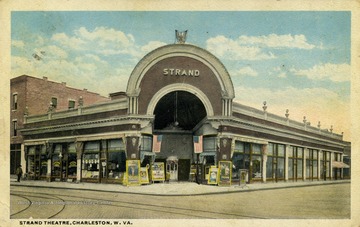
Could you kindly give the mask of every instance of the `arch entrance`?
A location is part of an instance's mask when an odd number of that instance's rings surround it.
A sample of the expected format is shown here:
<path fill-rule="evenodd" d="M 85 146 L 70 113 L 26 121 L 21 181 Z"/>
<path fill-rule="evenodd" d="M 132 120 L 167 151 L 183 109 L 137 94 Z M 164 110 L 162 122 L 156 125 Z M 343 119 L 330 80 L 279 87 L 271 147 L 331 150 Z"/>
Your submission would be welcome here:
<path fill-rule="evenodd" d="M 162 139 L 161 152 L 156 154 L 156 161 L 158 161 L 166 163 L 168 175 L 167 176 L 170 181 L 185 181 L 189 180 L 191 164 L 195 161 L 193 145 L 193 135 L 196 127 L 207 115 L 204 105 L 200 99 L 192 93 L 184 91 L 172 91 L 161 98 L 157 103 L 154 110 L 155 119 L 154 120 L 154 134 L 162 135 Z"/>
<path fill-rule="evenodd" d="M 200 99 L 194 95 L 188 92 L 184 91 L 174 91 L 167 94 L 160 99 L 155 108 L 154 113 L 155 117 L 154 126 L 154 130 L 172 129 L 185 130 L 192 130 L 207 114 L 204 106 Z"/>

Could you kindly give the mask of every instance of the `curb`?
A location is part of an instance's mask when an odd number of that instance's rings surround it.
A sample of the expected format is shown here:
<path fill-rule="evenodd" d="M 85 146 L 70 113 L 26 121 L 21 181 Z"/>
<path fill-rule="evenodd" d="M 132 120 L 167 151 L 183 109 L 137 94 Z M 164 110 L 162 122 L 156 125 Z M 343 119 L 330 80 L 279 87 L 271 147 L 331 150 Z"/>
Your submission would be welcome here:
<path fill-rule="evenodd" d="M 297 188 L 304 187 L 321 186 L 325 185 L 344 184 L 350 184 L 351 182 L 349 179 L 344 181 L 339 181 L 325 182 L 313 184 L 290 185 L 286 186 L 276 186 L 276 185 L 268 187 L 258 188 L 249 188 L 242 190 L 225 191 L 211 192 L 189 193 L 176 194 L 170 193 L 164 193 L 160 194 L 148 192 L 131 192 L 112 190 L 99 189 L 85 188 L 78 188 L 58 186 L 31 185 L 19 184 L 14 182 L 10 182 L 10 186 L 20 187 L 41 188 L 69 190 L 74 190 L 102 192 L 117 193 L 127 194 L 140 195 L 162 196 L 202 196 L 211 195 L 226 194 L 241 193 L 258 191 L 273 190 L 282 189 Z M 233 186 L 236 188 L 241 186 Z"/>

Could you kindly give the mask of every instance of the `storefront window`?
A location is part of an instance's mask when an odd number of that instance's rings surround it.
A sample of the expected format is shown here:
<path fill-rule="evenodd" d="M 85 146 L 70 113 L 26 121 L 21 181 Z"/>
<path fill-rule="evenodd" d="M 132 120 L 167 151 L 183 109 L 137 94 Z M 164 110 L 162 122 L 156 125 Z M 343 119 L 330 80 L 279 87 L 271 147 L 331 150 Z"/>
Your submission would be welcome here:
<path fill-rule="evenodd" d="M 121 139 L 118 139 L 114 140 L 108 140 L 108 150 L 107 171 L 107 177 L 110 179 L 120 180 L 122 177 L 122 173 L 126 171 L 126 159 L 125 148 L 122 140 Z M 142 146 L 140 147 L 148 148 L 148 143 L 143 141 L 142 142 Z M 151 149 L 151 141 L 150 143 L 150 151 Z"/>
<path fill-rule="evenodd" d="M 297 175 L 296 173 L 297 179 L 302 179 L 303 175 L 303 148 L 298 148 L 296 149 L 297 153 L 296 165 L 297 167 Z"/>
<path fill-rule="evenodd" d="M 269 143 L 267 147 L 268 148 L 267 153 L 266 171 L 266 177 L 271 179 L 272 177 L 273 179 L 273 153 L 274 145 L 275 144 Z"/>
<path fill-rule="evenodd" d="M 32 146 L 28 148 L 27 165 L 27 171 L 29 175 L 34 175 L 35 173 L 35 146 Z"/>
<path fill-rule="evenodd" d="M 256 180 L 257 178 L 258 180 L 262 178 L 262 162 L 261 145 L 259 144 L 252 144 L 252 153 L 251 157 L 252 165 L 252 178 Z"/>
<path fill-rule="evenodd" d="M 68 147 L 68 171 L 68 178 L 76 178 L 77 172 L 77 155 L 75 147 L 75 143 L 70 143 Z"/>
<path fill-rule="evenodd" d="M 250 144 L 237 141 L 235 143 L 235 148 L 232 159 L 233 166 L 232 173 L 232 179 L 239 179 L 239 170 L 244 169 L 250 170 Z"/>
<path fill-rule="evenodd" d="M 86 143 L 85 144 L 84 151 L 82 161 L 82 178 L 99 178 L 99 161 L 100 143 L 98 142 L 88 142 Z"/>
<path fill-rule="evenodd" d="M 320 166 L 320 179 L 324 179 L 324 152 L 319 152 Z"/>
<path fill-rule="evenodd" d="M 317 177 L 317 166 L 318 152 L 317 150 L 309 149 L 305 152 L 306 154 L 306 175 L 307 179 L 316 179 Z"/>
<path fill-rule="evenodd" d="M 58 145 L 55 145 L 54 151 L 52 155 L 52 177 L 59 178 L 61 178 L 61 166 L 63 152 L 62 151 L 62 145 L 60 144 L 56 144 Z"/>
<path fill-rule="evenodd" d="M 294 162 L 293 158 L 289 158 L 288 161 L 288 177 L 289 179 L 293 179 L 294 177 L 294 170 L 293 172 L 294 166 Z"/>
<path fill-rule="evenodd" d="M 279 145 L 278 143 L 277 148 L 277 178 L 280 179 L 284 179 L 285 175 L 285 146 L 283 145 Z"/>
<path fill-rule="evenodd" d="M 145 167 L 148 165 L 150 166 L 153 162 L 155 159 L 155 155 L 152 151 L 152 143 L 153 137 L 151 136 L 143 135 L 141 138 L 140 158 L 141 162 L 141 167 Z"/>
<path fill-rule="evenodd" d="M 215 152 L 216 150 L 216 137 L 204 137 L 203 140 L 203 151 L 206 152 Z"/>
<path fill-rule="evenodd" d="M 48 160 L 46 152 L 46 148 L 43 144 L 40 148 L 41 152 L 40 153 L 40 176 L 45 177 L 46 177 L 47 173 L 47 162 Z"/>
<path fill-rule="evenodd" d="M 285 145 L 269 143 L 268 148 L 267 167 L 266 165 L 267 173 L 267 178 L 269 178 L 277 181 L 279 179 L 284 179 L 285 171 L 284 166 L 285 168 Z"/>

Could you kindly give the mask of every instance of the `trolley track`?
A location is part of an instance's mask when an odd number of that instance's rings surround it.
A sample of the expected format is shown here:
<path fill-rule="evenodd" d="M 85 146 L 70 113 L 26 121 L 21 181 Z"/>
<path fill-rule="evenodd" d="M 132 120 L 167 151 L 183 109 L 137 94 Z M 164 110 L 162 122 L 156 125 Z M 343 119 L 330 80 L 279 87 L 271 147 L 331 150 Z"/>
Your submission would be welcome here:
<path fill-rule="evenodd" d="M 74 213 L 70 211 L 76 211 L 76 205 L 91 204 L 96 206 L 89 210 L 87 216 L 91 216 L 91 218 L 102 218 L 104 217 L 95 215 L 101 215 L 98 211 L 108 210 L 122 211 L 127 210 L 127 213 L 135 213 L 140 210 L 143 212 L 147 212 L 151 214 L 146 217 L 124 217 L 127 218 L 180 218 L 208 219 L 225 218 L 236 219 L 247 218 L 266 219 L 266 217 L 243 215 L 236 213 L 223 212 L 220 210 L 216 211 L 207 209 L 207 206 L 201 209 L 188 206 L 169 205 L 165 203 L 154 203 L 150 204 L 145 202 L 134 202 L 130 196 L 127 200 L 120 199 L 121 201 L 116 198 L 112 199 L 103 199 L 96 196 L 96 193 L 93 197 L 85 196 L 56 193 L 58 194 L 51 193 L 16 191 L 12 191 L 11 196 L 20 196 L 32 202 L 36 198 L 40 201 L 44 199 L 54 198 L 60 200 L 63 205 L 62 208 L 53 214 L 42 217 L 48 219 L 56 217 L 59 218 L 79 218 L 70 215 L 67 213 Z M 11 214 L 11 218 L 20 218 L 22 213 L 31 207 L 31 203 L 30 206 L 21 211 Z"/>
<path fill-rule="evenodd" d="M 46 194 L 46 195 L 42 194 L 38 195 L 40 193 L 36 193 L 26 192 L 11 192 L 10 195 L 24 199 L 27 202 L 22 202 L 22 204 L 28 204 L 28 206 L 16 212 L 10 214 L 10 219 L 23 218 L 39 218 L 50 219 L 56 216 L 62 212 L 66 205 L 66 201 L 61 198 L 55 195 Z M 50 209 L 44 209 L 43 205 L 44 206 Z M 35 200 L 39 198 L 41 200 Z"/>

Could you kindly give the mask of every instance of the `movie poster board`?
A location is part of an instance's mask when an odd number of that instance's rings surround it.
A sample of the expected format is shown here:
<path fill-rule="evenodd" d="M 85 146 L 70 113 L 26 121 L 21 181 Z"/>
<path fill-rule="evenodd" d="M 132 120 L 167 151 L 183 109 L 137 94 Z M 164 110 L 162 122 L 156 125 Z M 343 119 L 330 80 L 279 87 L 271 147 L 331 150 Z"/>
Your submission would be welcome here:
<path fill-rule="evenodd" d="M 208 184 L 212 184 L 214 185 L 218 184 L 219 173 L 219 169 L 215 166 L 211 166 L 209 170 L 209 173 Z"/>
<path fill-rule="evenodd" d="M 165 181 L 165 166 L 163 162 L 154 162 L 151 169 L 152 175 L 152 181 Z"/>
<path fill-rule="evenodd" d="M 218 185 L 221 186 L 231 186 L 232 168 L 232 162 L 230 161 L 219 161 L 219 178 Z"/>
<path fill-rule="evenodd" d="M 126 163 L 126 184 L 127 186 L 136 185 L 140 185 L 140 160 L 127 160 Z"/>
<path fill-rule="evenodd" d="M 243 187 L 245 187 L 247 183 L 248 177 L 248 170 L 246 169 L 240 169 L 239 172 L 240 179 L 239 181 L 239 185 Z"/>
<path fill-rule="evenodd" d="M 146 167 L 141 167 L 140 170 L 140 180 L 141 184 L 148 184 L 149 182 L 148 168 Z"/>

